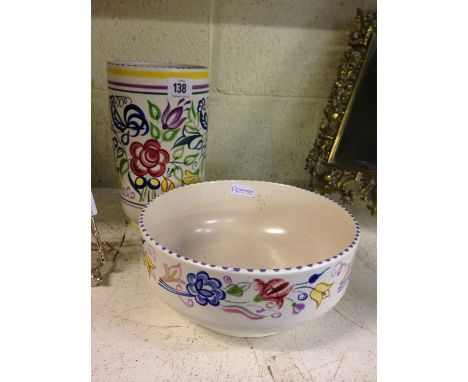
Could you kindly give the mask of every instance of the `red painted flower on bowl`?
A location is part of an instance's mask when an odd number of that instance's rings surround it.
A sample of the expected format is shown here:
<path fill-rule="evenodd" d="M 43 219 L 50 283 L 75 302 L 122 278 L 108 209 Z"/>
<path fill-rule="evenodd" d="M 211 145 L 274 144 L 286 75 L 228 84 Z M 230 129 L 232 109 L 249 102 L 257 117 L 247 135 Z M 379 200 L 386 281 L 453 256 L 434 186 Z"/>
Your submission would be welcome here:
<path fill-rule="evenodd" d="M 259 279 L 254 279 L 255 282 L 258 288 L 259 292 L 255 299 L 255 300 L 260 301 L 270 301 L 276 304 L 280 309 L 285 301 L 284 300 L 292 290 L 292 287 L 289 282 L 281 279 L 273 279 L 267 282 Z"/>

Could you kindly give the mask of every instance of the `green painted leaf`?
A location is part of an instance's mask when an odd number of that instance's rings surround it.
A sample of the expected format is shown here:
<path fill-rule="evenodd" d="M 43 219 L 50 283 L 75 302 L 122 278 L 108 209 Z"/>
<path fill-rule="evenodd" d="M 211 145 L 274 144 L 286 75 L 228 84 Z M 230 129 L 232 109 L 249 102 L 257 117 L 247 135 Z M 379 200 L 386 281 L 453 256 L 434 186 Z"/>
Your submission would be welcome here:
<path fill-rule="evenodd" d="M 197 116 L 198 117 L 194 107 L 194 103 L 192 101 L 191 110 L 192 114 L 194 118 L 194 120 L 197 120 Z"/>
<path fill-rule="evenodd" d="M 187 145 L 188 145 L 195 139 L 199 137 L 196 135 L 191 135 L 189 136 L 183 136 L 178 139 L 177 140 L 174 145 L 174 149 L 176 147 Z"/>
<path fill-rule="evenodd" d="M 164 131 L 163 135 L 162 136 L 163 141 L 165 141 L 169 142 L 173 140 L 174 140 L 177 135 L 178 131 L 179 133 L 180 128 L 173 130 L 168 130 Z"/>
<path fill-rule="evenodd" d="M 183 147 L 179 147 L 172 152 L 172 153 L 174 160 L 177 160 L 183 157 L 184 151 L 184 147 L 182 146 Z"/>
<path fill-rule="evenodd" d="M 128 172 L 129 168 L 129 161 L 126 159 L 122 158 L 120 161 L 119 166 L 119 172 L 120 176 L 122 176 L 126 173 Z"/>
<path fill-rule="evenodd" d="M 250 288 L 251 284 L 252 283 L 246 282 L 241 282 L 236 285 L 244 290 L 242 291 L 246 291 Z"/>
<path fill-rule="evenodd" d="M 159 140 L 161 136 L 161 130 L 156 125 L 151 122 L 150 125 L 150 133 L 153 138 L 157 140 Z"/>
<path fill-rule="evenodd" d="M 198 131 L 197 130 L 197 128 L 191 125 L 187 124 L 185 126 L 186 130 L 194 132 Z"/>
<path fill-rule="evenodd" d="M 158 106 L 155 104 L 148 100 L 147 102 L 148 102 L 149 113 L 151 117 L 152 118 L 158 121 L 161 115 L 161 112 Z"/>
<path fill-rule="evenodd" d="M 262 301 L 262 297 L 261 299 L 260 295 L 257 294 L 254 299 L 254 302 L 258 302 Z"/>
<path fill-rule="evenodd" d="M 183 182 L 183 169 L 178 166 L 174 166 L 172 174 L 178 181 Z"/>
<path fill-rule="evenodd" d="M 201 163 L 199 167 L 200 173 L 204 173 L 205 167 L 205 162 L 206 156 L 204 155 L 201 161 Z"/>
<path fill-rule="evenodd" d="M 236 285 L 232 285 L 229 289 L 226 290 L 227 293 L 234 296 L 239 297 L 241 297 L 243 294 L 243 289 L 240 287 Z"/>
<path fill-rule="evenodd" d="M 199 154 L 200 153 L 198 153 L 187 156 L 184 160 L 184 165 L 188 166 L 194 163 Z"/>

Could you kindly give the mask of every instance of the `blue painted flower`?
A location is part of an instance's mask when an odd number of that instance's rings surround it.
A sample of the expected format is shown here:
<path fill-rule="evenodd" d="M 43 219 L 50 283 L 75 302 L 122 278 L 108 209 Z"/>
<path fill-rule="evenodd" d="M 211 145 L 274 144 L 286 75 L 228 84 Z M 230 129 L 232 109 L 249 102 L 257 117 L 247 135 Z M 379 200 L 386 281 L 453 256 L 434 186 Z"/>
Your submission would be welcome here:
<path fill-rule="evenodd" d="M 207 109 L 206 100 L 207 99 L 203 98 L 198 102 L 197 110 L 199 114 L 199 118 L 202 128 L 204 128 L 206 131 L 208 128 L 208 118 Z"/>
<path fill-rule="evenodd" d="M 225 299 L 226 295 L 224 291 L 220 289 L 222 285 L 221 281 L 215 278 L 210 278 L 208 274 L 203 271 L 201 271 L 196 274 L 190 272 L 187 276 L 188 286 L 187 284 L 186 288 L 190 295 L 194 296 L 196 301 L 201 305 L 205 306 L 209 304 L 213 306 L 218 306 L 221 300 Z"/>

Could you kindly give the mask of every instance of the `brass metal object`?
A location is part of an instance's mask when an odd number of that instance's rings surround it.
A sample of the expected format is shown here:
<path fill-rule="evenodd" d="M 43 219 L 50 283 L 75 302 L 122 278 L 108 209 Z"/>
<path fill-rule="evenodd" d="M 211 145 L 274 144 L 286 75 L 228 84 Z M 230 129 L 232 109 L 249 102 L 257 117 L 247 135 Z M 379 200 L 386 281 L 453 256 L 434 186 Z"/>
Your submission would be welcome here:
<path fill-rule="evenodd" d="M 91 227 L 92 233 L 97 243 L 92 243 L 92 251 L 98 251 L 98 258 L 96 262 L 91 269 L 91 286 L 97 286 L 103 282 L 105 277 L 110 273 L 113 267 L 114 261 L 116 256 L 118 252 L 111 258 L 110 252 L 112 252 L 115 250 L 111 244 L 102 241 L 94 219 L 95 218 L 91 217 Z"/>
<path fill-rule="evenodd" d="M 357 199 L 364 200 L 372 214 L 376 214 L 377 206 L 377 173 L 367 169 L 362 169 L 335 163 L 335 155 L 343 135 L 356 92 L 357 85 L 359 85 L 363 74 L 369 53 L 369 48 L 375 44 L 377 33 L 377 13 L 373 11 L 366 11 L 358 9 L 355 21 L 355 29 L 351 32 L 348 44 L 349 46 L 339 67 L 337 79 L 334 84 L 326 107 L 324 111 L 325 117 L 321 124 L 320 130 L 313 148 L 310 152 L 306 164 L 306 169 L 310 171 L 311 177 L 310 185 L 312 189 L 322 194 L 340 193 L 343 203 L 354 204 Z"/>

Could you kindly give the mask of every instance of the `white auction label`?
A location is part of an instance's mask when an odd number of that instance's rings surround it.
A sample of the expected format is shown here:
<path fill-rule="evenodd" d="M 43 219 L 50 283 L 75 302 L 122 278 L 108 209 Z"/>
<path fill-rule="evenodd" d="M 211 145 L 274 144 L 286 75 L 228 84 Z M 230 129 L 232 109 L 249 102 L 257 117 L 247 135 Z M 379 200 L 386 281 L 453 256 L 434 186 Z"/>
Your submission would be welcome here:
<path fill-rule="evenodd" d="M 168 95 L 172 97 L 191 97 L 192 93 L 192 79 L 170 78 L 168 80 Z"/>
<path fill-rule="evenodd" d="M 255 191 L 252 189 L 244 186 L 236 185 L 232 185 L 231 188 L 231 193 L 235 195 L 238 195 L 250 197 L 254 197 L 255 195 Z"/>

